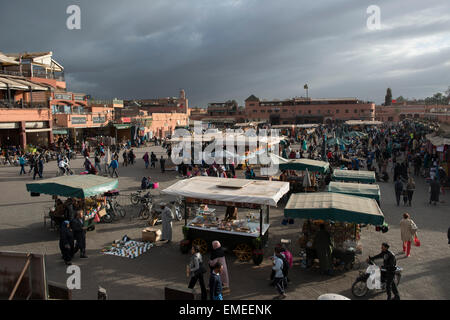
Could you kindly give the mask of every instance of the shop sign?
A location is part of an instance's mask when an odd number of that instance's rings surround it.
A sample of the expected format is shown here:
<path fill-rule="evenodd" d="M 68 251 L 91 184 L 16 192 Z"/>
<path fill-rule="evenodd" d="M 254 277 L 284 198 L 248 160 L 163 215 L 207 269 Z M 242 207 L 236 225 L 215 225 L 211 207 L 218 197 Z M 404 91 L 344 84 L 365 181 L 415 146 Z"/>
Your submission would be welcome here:
<path fill-rule="evenodd" d="M 122 123 L 131 123 L 131 118 L 127 117 L 122 117 L 121 119 Z"/>
<path fill-rule="evenodd" d="M 74 124 L 86 124 L 86 117 L 72 117 L 71 119 L 71 123 Z"/>
<path fill-rule="evenodd" d="M 107 120 L 106 119 L 105 117 L 93 117 L 93 123 L 103 123 Z"/>
<path fill-rule="evenodd" d="M 74 100 L 83 101 L 85 100 L 85 96 L 81 96 L 83 95 L 79 96 L 74 96 Z"/>
<path fill-rule="evenodd" d="M 65 94 L 55 93 L 54 96 L 56 100 L 72 100 L 72 95 L 70 94 Z"/>

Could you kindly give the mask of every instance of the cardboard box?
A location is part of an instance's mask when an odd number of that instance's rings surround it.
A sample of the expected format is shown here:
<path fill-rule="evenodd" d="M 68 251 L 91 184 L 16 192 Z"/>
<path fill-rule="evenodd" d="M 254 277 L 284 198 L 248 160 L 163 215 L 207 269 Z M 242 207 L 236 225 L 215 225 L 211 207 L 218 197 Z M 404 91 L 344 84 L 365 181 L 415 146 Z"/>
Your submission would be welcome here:
<path fill-rule="evenodd" d="M 160 229 L 148 227 L 143 230 L 142 231 L 142 241 L 154 242 L 162 240 L 161 239 L 161 237 L 162 233 Z"/>
<path fill-rule="evenodd" d="M 104 209 L 100 209 L 102 210 L 98 211 L 98 214 L 100 218 L 106 215 L 107 214 L 106 209 L 102 208 Z"/>

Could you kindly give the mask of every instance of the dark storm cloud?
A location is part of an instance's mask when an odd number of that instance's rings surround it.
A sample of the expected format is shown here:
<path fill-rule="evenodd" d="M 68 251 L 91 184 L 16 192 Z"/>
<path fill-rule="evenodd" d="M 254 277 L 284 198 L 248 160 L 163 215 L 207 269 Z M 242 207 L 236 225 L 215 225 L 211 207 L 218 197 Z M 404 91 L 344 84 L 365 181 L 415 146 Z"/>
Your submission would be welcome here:
<path fill-rule="evenodd" d="M 64 65 L 70 90 L 89 93 L 97 97 L 146 98 L 178 95 L 178 88 L 185 88 L 191 105 L 205 106 L 208 102 L 235 98 L 241 102 L 252 93 L 262 98 L 286 98 L 303 94 L 303 84 L 308 83 L 312 97 L 341 97 L 350 96 L 382 103 L 387 86 L 392 87 L 394 96 L 422 97 L 444 89 L 450 84 L 449 68 L 450 64 L 450 3 L 441 1 L 330 0 L 326 1 L 269 0 L 145 0 L 123 1 L 109 0 L 73 1 L 69 0 L 39 1 L 19 1 L 3 2 L 0 13 L 2 46 L 0 52 L 43 51 L 52 50 L 56 60 Z M 77 3 L 81 8 L 81 30 L 67 30 L 66 25 L 66 7 Z M 380 6 L 382 30 L 370 31 L 366 28 L 367 7 L 373 4 Z"/>

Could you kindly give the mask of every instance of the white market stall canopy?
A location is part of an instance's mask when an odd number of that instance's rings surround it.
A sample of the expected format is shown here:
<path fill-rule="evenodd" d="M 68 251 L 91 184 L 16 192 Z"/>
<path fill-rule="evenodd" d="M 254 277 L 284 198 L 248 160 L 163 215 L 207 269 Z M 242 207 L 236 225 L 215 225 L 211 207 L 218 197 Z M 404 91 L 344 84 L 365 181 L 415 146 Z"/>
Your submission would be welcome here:
<path fill-rule="evenodd" d="M 241 184 L 243 187 L 229 188 L 223 187 L 223 185 L 230 181 L 229 179 L 203 176 L 199 176 L 188 179 L 179 181 L 166 189 L 162 190 L 162 193 L 171 195 L 180 196 L 188 198 L 213 200 L 225 202 L 248 203 L 254 204 L 276 206 L 281 197 L 289 191 L 289 183 L 285 182 L 258 180 L 232 179 L 233 183 Z"/>
<path fill-rule="evenodd" d="M 319 124 L 284 124 L 280 125 L 273 125 L 270 127 L 274 129 L 291 128 L 316 128 L 320 126 Z"/>
<path fill-rule="evenodd" d="M 345 124 L 350 125 L 380 125 L 384 123 L 380 121 L 371 121 L 353 120 L 349 120 L 345 122 Z"/>
<path fill-rule="evenodd" d="M 285 208 L 284 213 L 285 217 L 290 218 L 325 220 L 353 223 L 369 224 L 377 226 L 384 224 L 384 216 L 376 201 L 372 199 L 356 196 L 330 192 L 317 192 L 315 193 L 304 193 L 292 194 Z"/>
<path fill-rule="evenodd" d="M 450 138 L 447 138 L 439 136 L 434 136 L 431 134 L 427 134 L 426 137 L 434 146 L 437 146 L 450 145 Z"/>

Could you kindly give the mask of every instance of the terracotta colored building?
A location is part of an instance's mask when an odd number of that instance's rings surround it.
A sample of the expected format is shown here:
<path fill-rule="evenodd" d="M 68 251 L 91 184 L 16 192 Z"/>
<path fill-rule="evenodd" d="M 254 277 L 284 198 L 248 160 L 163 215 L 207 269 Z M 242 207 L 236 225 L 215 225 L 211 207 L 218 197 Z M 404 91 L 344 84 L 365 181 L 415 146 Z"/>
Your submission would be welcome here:
<path fill-rule="evenodd" d="M 157 113 L 188 113 L 189 107 L 188 98 L 187 100 L 185 92 L 182 88 L 179 93 L 179 97 L 172 97 L 151 99 L 147 99 L 127 100 L 124 101 L 124 107 L 130 107 L 137 106 L 146 111 L 150 114 Z"/>
<path fill-rule="evenodd" d="M 364 120 L 375 120 L 375 104 L 371 102 L 366 102 L 353 98 L 323 99 L 301 98 L 295 98 L 283 100 L 272 100 L 270 101 L 262 100 L 252 95 L 245 100 L 245 109 L 248 121 L 267 121 L 273 125 L 282 124 L 322 123 L 329 121 Z"/>
<path fill-rule="evenodd" d="M 8 109 L 16 108 L 28 110 L 1 110 L 2 115 L 0 128 L 14 131 L 0 131 L 1 143 L 20 145 L 24 148 L 26 144 L 47 145 L 60 136 L 68 136 L 73 142 L 80 141 L 89 136 L 95 136 L 101 134 L 108 134 L 107 130 L 98 130 L 104 128 L 114 120 L 114 109 L 123 107 L 123 101 L 115 99 L 106 101 L 89 100 L 85 94 L 68 92 L 64 75 L 64 67 L 52 58 L 52 52 L 32 52 L 34 53 L 6 54 L 0 53 L 0 75 L 3 80 L 0 86 L 0 107 L 8 105 Z M 10 139 L 15 130 L 20 130 L 20 139 Z M 40 109 L 32 112 L 28 109 Z M 34 84 L 30 88 L 29 84 Z"/>
<path fill-rule="evenodd" d="M 405 119 L 429 119 L 441 122 L 442 123 L 450 123 L 450 105 L 430 105 L 418 104 L 399 103 L 389 106 L 376 106 L 376 120 L 386 122 L 397 122 L 401 121 Z"/>

